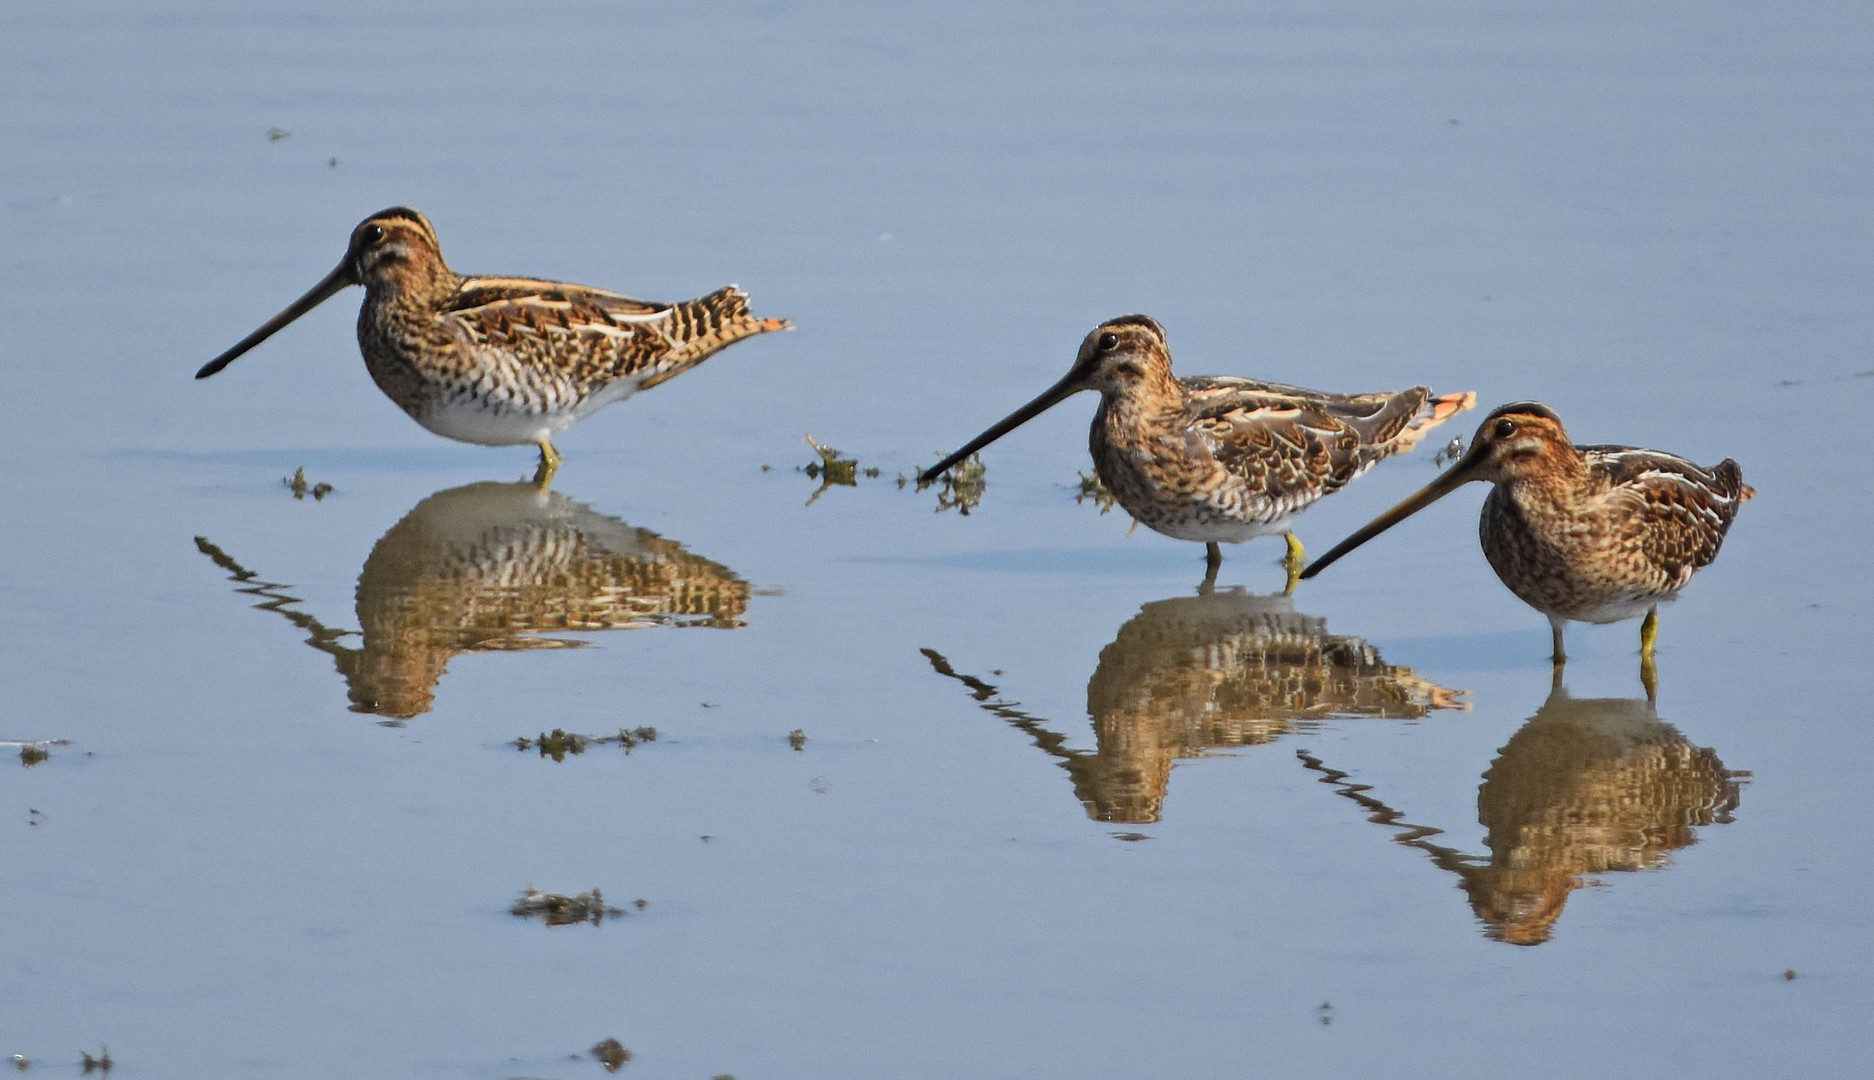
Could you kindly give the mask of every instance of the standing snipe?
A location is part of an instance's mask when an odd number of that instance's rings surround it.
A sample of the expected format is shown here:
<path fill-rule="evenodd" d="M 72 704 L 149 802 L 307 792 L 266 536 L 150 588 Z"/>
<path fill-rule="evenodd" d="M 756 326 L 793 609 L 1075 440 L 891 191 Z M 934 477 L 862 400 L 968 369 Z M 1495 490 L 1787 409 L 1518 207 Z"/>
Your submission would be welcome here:
<path fill-rule="evenodd" d="M 1499 407 L 1483 421 L 1468 451 L 1440 477 L 1333 548 L 1302 573 L 1310 578 L 1346 553 L 1467 482 L 1477 479 L 1494 485 L 1481 510 L 1480 537 L 1485 556 L 1505 586 L 1551 620 L 1555 665 L 1564 663 L 1563 622 L 1610 623 L 1645 615 L 1641 633 L 1642 671 L 1650 692 L 1658 603 L 1674 599 L 1698 570 L 1713 561 L 1739 508 L 1755 491 L 1742 482 L 1739 466 L 1730 458 L 1708 469 L 1671 454 L 1626 446 L 1573 446 L 1557 413 L 1538 402 L 1519 402 Z"/>
<path fill-rule="evenodd" d="M 484 445 L 538 445 L 542 459 L 536 481 L 546 483 L 560 463 L 550 437 L 614 402 L 671 378 L 739 339 L 792 326 L 786 319 L 757 319 L 748 312 L 747 296 L 734 286 L 679 304 L 652 303 L 580 285 L 526 278 L 461 276 L 446 266 L 432 224 L 416 210 L 397 206 L 372 215 L 353 230 L 347 252 L 337 267 L 300 299 L 202 368 L 195 377 L 206 378 L 342 289 L 353 284 L 367 288 L 356 331 L 367 368 L 380 389 L 424 428 L 446 437 Z"/>
<path fill-rule="evenodd" d="M 1174 377 L 1163 327 L 1144 315 L 1130 315 L 1104 322 L 1085 338 L 1071 371 L 1054 386 L 918 477 L 926 484 L 973 453 L 1072 394 L 1092 388 L 1103 397 L 1091 425 L 1090 447 L 1099 479 L 1135 520 L 1169 537 L 1206 543 L 1208 569 L 1213 577 L 1221 559 L 1219 542 L 1239 543 L 1260 536 L 1285 534 L 1290 589 L 1301 566 L 1302 546 L 1288 527 L 1290 519 L 1320 498 L 1337 491 L 1380 460 L 1410 448 L 1428 430 L 1475 402 L 1469 392 L 1433 397 L 1427 388 L 1353 395 L 1328 394 L 1280 384 L 1223 376 Z"/>

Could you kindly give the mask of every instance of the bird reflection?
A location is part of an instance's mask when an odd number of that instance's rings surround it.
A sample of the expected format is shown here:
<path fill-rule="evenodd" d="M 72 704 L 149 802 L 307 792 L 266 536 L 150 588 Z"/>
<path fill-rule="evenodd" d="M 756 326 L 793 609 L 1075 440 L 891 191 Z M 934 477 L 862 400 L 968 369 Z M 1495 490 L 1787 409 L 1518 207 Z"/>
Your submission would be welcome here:
<path fill-rule="evenodd" d="M 1488 937 L 1522 946 L 1547 942 L 1571 892 L 1591 882 L 1586 875 L 1660 869 L 1669 863 L 1673 852 L 1697 842 L 1696 827 L 1731 821 L 1749 773 L 1727 770 L 1713 750 L 1693 746 L 1675 727 L 1659 719 L 1649 699 L 1573 699 L 1558 684 L 1540 710 L 1505 744 L 1483 777 L 1477 798 L 1489 856 L 1472 856 L 1428 840 L 1441 830 L 1411 824 L 1361 786 L 1304 751 L 1300 759 L 1345 795 L 1373 812 L 1369 820 L 1400 830 L 1397 841 L 1424 850 L 1438 866 L 1455 873 Z"/>
<path fill-rule="evenodd" d="M 436 493 L 418 504 L 376 543 L 360 574 L 356 595 L 358 632 L 334 629 L 292 606 L 300 602 L 283 591 L 287 586 L 263 581 L 203 537 L 196 544 L 250 594 L 308 634 L 308 644 L 331 655 L 348 686 L 352 710 L 401 720 L 427 712 L 449 660 L 458 653 L 576 647 L 584 642 L 537 634 L 666 626 L 739 627 L 747 606 L 750 586 L 726 567 L 686 552 L 680 544 L 596 512 L 567 496 L 526 483 L 479 483 Z M 352 636 L 362 637 L 358 648 L 343 643 Z"/>
<path fill-rule="evenodd" d="M 1324 619 L 1296 612 L 1289 597 L 1203 589 L 1199 594 L 1147 603 L 1102 651 L 1086 692 L 1097 747 L 1091 751 L 1068 748 L 1065 737 L 999 695 L 997 688 L 976 677 L 956 672 L 939 652 L 923 650 L 937 672 L 965 683 L 981 706 L 1025 732 L 1070 774 L 1076 794 L 1093 820 L 1116 823 L 1149 823 L 1159 821 L 1173 763 L 1212 749 L 1263 744 L 1333 717 L 1418 718 L 1435 709 L 1465 708 L 1457 692 L 1416 677 L 1411 669 L 1383 664 L 1375 648 L 1360 638 L 1328 634 Z"/>

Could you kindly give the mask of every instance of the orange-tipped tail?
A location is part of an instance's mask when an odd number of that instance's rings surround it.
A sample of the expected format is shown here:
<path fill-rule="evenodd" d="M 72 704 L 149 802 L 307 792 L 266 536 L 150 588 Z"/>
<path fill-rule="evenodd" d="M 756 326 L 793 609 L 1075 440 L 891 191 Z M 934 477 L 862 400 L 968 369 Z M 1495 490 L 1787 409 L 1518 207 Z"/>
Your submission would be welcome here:
<path fill-rule="evenodd" d="M 675 346 L 656 374 L 641 385 L 640 389 L 647 389 L 699 363 L 729 345 L 746 338 L 768 332 L 792 330 L 795 326 L 789 319 L 757 318 L 751 314 L 748 295 L 733 284 L 697 299 L 674 305 L 672 319 L 663 329 Z"/>
<path fill-rule="evenodd" d="M 1403 452 L 1411 449 L 1423 435 L 1458 413 L 1473 408 L 1476 402 L 1476 392 L 1466 391 L 1440 395 L 1429 399 L 1396 440 L 1394 452 Z"/>

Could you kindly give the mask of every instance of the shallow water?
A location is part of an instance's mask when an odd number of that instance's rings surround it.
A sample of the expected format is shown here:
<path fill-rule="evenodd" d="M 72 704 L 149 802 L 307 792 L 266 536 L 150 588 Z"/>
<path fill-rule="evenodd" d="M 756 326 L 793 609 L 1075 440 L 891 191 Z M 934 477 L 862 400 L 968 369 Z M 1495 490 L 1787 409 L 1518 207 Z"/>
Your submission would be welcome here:
<path fill-rule="evenodd" d="M 616 1037 L 642 1076 L 1678 1076 L 1859 1076 L 1874 985 L 1874 858 L 1853 795 L 1874 762 L 1866 695 L 1870 467 L 1853 446 L 1874 396 L 1868 353 L 1873 17 L 1861 4 L 1588 6 L 1532 14 L 1508 4 L 944 7 L 551 5 L 527 16 L 435 6 L 16 5 L 0 14 L 0 325 L 6 347 L 0 740 L 68 740 L 0 776 L 0 1048 L 58 1072 L 108 1044 L 116 1076 L 600 1076 L 589 1046 Z M 1197 597 L 1202 553 L 1075 500 L 1092 400 L 1077 398 L 990 448 L 983 499 L 966 516 L 896 482 L 1054 381 L 1091 325 L 1133 309 L 1166 323 L 1180 370 L 1253 375 L 1340 390 L 1427 384 L 1553 404 L 1576 437 L 1738 459 L 1756 489 L 1717 561 L 1662 618 L 1657 709 L 1643 701 L 1632 625 L 1572 628 L 1566 697 L 1551 694 L 1546 625 L 1495 582 L 1473 539 L 1480 489 L 1451 497 L 1282 601 L 1273 539 L 1228 551 L 1218 592 Z M 333 301 L 208 382 L 190 374 L 329 270 L 357 219 L 394 202 L 425 209 L 459 269 L 554 276 L 672 300 L 736 281 L 800 330 L 750 341 L 568 433 L 551 500 L 520 489 L 531 453 L 444 443 L 411 423 L 371 386 L 351 337 L 357 292 Z M 1297 531 L 1316 552 L 1434 475 L 1430 444 L 1308 512 Z M 509 914 L 528 886 L 569 895 L 596 888 L 625 914 L 562 927 Z M 808 433 L 880 473 L 816 492 Z M 556 759 L 533 739 L 639 731 Z M 281 481 L 299 468 L 331 494 L 296 499 Z"/>

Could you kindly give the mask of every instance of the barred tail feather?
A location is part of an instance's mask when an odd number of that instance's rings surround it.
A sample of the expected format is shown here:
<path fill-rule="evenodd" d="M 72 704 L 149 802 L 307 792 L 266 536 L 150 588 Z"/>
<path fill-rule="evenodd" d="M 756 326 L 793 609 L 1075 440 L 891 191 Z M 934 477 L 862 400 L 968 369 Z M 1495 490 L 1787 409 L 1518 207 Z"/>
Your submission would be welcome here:
<path fill-rule="evenodd" d="M 1720 493 L 1741 503 L 1750 499 L 1755 493 L 1755 489 L 1744 483 L 1741 476 L 1741 469 L 1733 459 L 1727 458 L 1710 471 L 1718 482 Z"/>
<path fill-rule="evenodd" d="M 639 389 L 648 389 L 696 365 L 727 346 L 745 338 L 768 332 L 792 330 L 795 326 L 789 319 L 757 318 L 751 314 L 748 295 L 733 284 L 697 299 L 674 305 L 664 329 L 674 346 L 656 373 L 641 385 Z"/>

